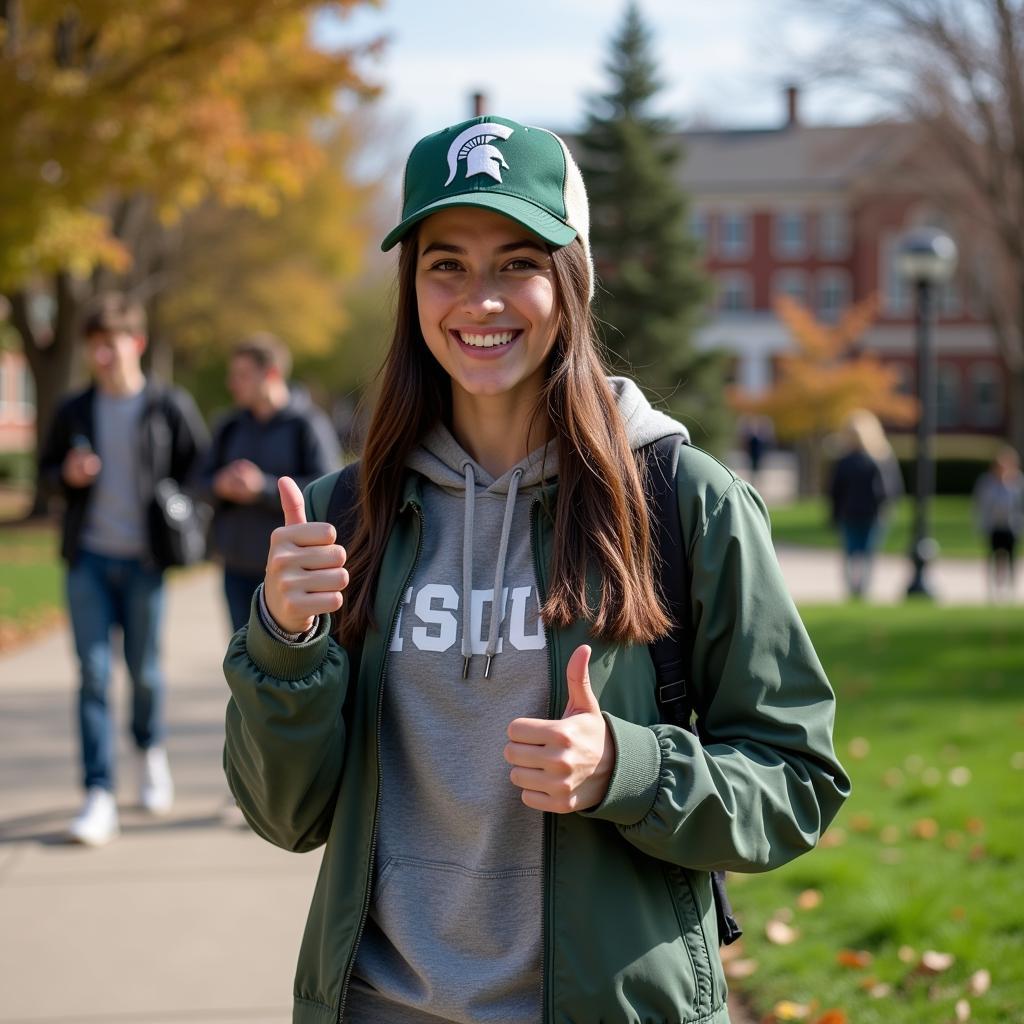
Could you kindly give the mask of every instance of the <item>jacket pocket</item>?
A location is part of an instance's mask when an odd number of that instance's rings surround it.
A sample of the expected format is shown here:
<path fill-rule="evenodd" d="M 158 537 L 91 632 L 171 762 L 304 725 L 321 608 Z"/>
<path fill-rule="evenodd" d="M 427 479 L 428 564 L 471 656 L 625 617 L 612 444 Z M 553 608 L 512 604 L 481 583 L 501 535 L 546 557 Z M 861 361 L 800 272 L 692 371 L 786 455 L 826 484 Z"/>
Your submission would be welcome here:
<path fill-rule="evenodd" d="M 662 868 L 676 913 L 681 935 L 692 961 L 697 991 L 697 1011 L 702 1014 L 709 1013 L 717 1007 L 714 962 L 718 958 L 717 948 L 712 949 L 708 933 L 708 910 L 713 908 L 709 885 L 706 899 L 701 900 L 698 884 L 703 877 L 683 868 L 665 863 Z"/>

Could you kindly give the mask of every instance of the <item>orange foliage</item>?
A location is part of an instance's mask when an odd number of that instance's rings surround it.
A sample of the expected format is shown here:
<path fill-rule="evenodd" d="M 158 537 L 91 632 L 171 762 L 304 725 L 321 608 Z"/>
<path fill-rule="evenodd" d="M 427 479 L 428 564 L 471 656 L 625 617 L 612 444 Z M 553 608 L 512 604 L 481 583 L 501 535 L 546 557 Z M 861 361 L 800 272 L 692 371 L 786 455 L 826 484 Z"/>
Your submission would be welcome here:
<path fill-rule="evenodd" d="M 779 296 L 775 302 L 776 313 L 787 327 L 796 351 L 779 357 L 777 382 L 770 391 L 757 395 L 731 388 L 729 400 L 739 412 L 768 416 L 773 422 L 777 436 L 785 441 L 822 436 L 839 428 L 855 409 L 869 409 L 889 423 L 910 424 L 916 421 L 918 409 L 916 400 L 899 392 L 897 374 L 875 357 L 856 351 L 859 342 L 877 315 L 877 300 L 873 296 L 849 308 L 835 326 L 824 325 L 805 307 L 788 296 Z"/>

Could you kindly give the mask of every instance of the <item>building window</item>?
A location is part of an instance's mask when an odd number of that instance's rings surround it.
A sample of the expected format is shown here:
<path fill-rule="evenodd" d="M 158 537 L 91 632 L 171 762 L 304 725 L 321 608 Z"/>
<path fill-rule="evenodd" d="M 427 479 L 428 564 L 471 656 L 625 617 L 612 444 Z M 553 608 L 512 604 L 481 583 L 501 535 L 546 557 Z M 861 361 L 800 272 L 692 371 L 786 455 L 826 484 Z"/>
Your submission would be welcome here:
<path fill-rule="evenodd" d="M 727 211 L 720 216 L 720 256 L 727 259 L 739 259 L 749 257 L 750 247 L 750 218 L 745 212 Z"/>
<path fill-rule="evenodd" d="M 809 290 L 807 274 L 800 270 L 784 270 L 776 273 L 773 279 L 773 295 L 777 296 L 784 295 L 790 297 L 804 306 L 809 306 Z"/>
<path fill-rule="evenodd" d="M 694 211 L 691 216 L 690 221 L 690 232 L 697 245 L 700 252 L 704 253 L 708 251 L 709 231 L 709 219 L 707 214 L 701 211 Z"/>
<path fill-rule="evenodd" d="M 806 252 L 806 219 L 804 213 L 800 211 L 784 211 L 775 216 L 775 247 L 778 255 L 791 258 L 804 256 Z"/>
<path fill-rule="evenodd" d="M 886 315 L 900 318 L 910 316 L 913 310 L 911 286 L 899 271 L 897 257 L 900 240 L 899 236 L 887 236 L 881 243 L 879 264 L 883 297 L 883 309 Z"/>
<path fill-rule="evenodd" d="M 750 311 L 752 307 L 751 282 L 748 275 L 739 273 L 721 274 L 717 279 L 719 300 L 719 308 L 722 312 L 737 313 Z"/>
<path fill-rule="evenodd" d="M 1003 418 L 1003 394 L 1002 383 L 996 366 L 989 363 L 980 363 L 972 367 L 970 375 L 970 400 L 971 420 L 974 426 L 981 428 L 991 428 L 999 426 Z"/>
<path fill-rule="evenodd" d="M 836 322 L 851 302 L 849 275 L 845 271 L 831 270 L 822 272 L 817 276 L 816 303 L 817 314 L 821 320 L 828 322 Z"/>
<path fill-rule="evenodd" d="M 849 242 L 849 230 L 846 212 L 838 209 L 822 210 L 818 221 L 818 236 L 819 254 L 825 259 L 836 259 L 843 258 L 848 254 Z"/>
<path fill-rule="evenodd" d="M 961 383 L 960 372 L 956 366 L 948 364 L 940 364 L 938 368 L 936 399 L 936 422 L 938 427 L 947 429 L 959 426 L 961 421 Z"/>

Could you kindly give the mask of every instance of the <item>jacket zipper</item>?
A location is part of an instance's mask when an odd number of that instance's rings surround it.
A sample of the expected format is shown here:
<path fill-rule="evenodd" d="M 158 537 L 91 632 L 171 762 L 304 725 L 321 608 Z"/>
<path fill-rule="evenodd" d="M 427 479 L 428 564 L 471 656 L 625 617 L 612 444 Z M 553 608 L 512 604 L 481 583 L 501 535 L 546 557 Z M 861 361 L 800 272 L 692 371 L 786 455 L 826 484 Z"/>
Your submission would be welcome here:
<path fill-rule="evenodd" d="M 357 952 L 368 916 L 377 843 L 382 770 L 380 750 L 380 738 L 383 704 L 384 681 L 390 656 L 390 649 L 397 618 L 402 602 L 402 597 L 407 589 L 419 563 L 424 527 L 424 519 L 421 507 L 411 502 L 419 523 L 419 532 L 413 564 L 398 594 L 397 600 L 391 614 L 390 627 L 386 636 L 385 656 L 382 661 L 378 685 L 378 699 L 376 721 L 376 760 L 377 782 L 368 874 L 359 926 L 344 976 L 338 1011 L 338 1023 L 342 1024 L 348 992 Z"/>
<path fill-rule="evenodd" d="M 554 870 L 553 816 L 550 812 L 543 812 L 543 857 L 545 869 L 541 877 L 543 928 L 542 955 L 542 1006 L 543 1022 L 553 1021 L 552 994 L 548 974 L 549 953 L 552 942 L 553 925 L 551 912 L 550 885 Z M 533 501 L 530 511 L 531 533 L 533 540 L 534 565 L 541 608 L 546 600 L 546 584 L 540 552 L 539 524 L 536 512 L 540 499 Z M 549 636 L 547 645 L 549 673 L 549 718 L 555 716 L 555 670 L 553 646 L 553 636 Z"/>

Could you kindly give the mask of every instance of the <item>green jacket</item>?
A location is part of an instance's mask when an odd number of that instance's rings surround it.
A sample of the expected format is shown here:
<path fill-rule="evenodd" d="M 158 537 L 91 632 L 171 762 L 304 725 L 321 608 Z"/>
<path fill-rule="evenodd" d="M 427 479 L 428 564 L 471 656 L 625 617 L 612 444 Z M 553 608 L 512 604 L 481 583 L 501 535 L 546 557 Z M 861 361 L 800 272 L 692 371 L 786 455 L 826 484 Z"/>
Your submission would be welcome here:
<path fill-rule="evenodd" d="M 751 872 L 771 869 L 812 848 L 850 790 L 832 747 L 834 696 L 784 584 L 772 549 L 766 511 L 755 492 L 707 454 L 685 445 L 680 451 L 679 507 L 692 575 L 693 682 L 703 724 L 704 746 L 685 729 L 658 723 L 653 666 L 646 646 L 595 642 L 585 622 L 547 631 L 553 719 L 565 705 L 566 662 L 579 643 L 591 644 L 590 680 L 614 736 L 617 758 L 606 800 L 589 812 L 545 816 L 544 937 L 544 1024 L 723 1023 L 729 1021 L 710 882 L 711 869 Z M 423 524 L 419 477 L 410 472 L 381 570 L 374 606 L 379 629 L 367 633 L 357 666 L 322 626 L 312 640 L 292 648 L 271 637 L 256 616 L 231 641 L 224 668 L 232 695 L 227 711 L 225 769 L 232 792 L 254 830 L 273 844 L 302 853 L 327 843 L 298 960 L 294 994 L 294 1024 L 324 1024 L 344 1019 L 344 1002 L 355 953 L 370 904 L 380 770 L 378 744 L 389 641 L 404 589 L 416 563 Z M 545 593 L 552 544 L 554 484 L 532 506 L 531 535 L 538 586 Z M 323 519 L 336 473 L 306 488 L 307 519 Z"/>

